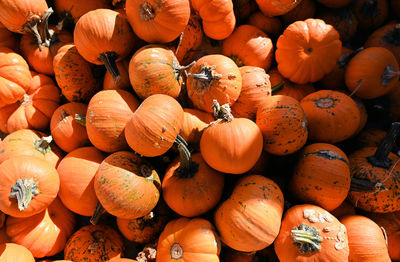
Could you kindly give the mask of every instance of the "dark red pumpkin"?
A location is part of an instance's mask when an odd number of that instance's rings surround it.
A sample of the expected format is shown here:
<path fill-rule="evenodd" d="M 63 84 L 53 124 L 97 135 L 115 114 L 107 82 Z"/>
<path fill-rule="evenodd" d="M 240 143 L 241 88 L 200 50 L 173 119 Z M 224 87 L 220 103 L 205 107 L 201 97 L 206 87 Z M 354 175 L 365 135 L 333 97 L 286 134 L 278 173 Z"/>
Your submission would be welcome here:
<path fill-rule="evenodd" d="M 316 2 L 312 0 L 301 0 L 300 3 L 288 12 L 282 15 L 282 18 L 286 24 L 290 24 L 296 21 L 302 20 L 306 20 L 306 19 L 315 17 L 316 9 Z"/>
<path fill-rule="evenodd" d="M 277 35 L 281 33 L 282 31 L 282 24 L 279 18 L 266 16 L 261 12 L 257 11 L 253 13 L 248 17 L 248 24 L 252 25 L 256 27 L 261 30 L 268 35 L 270 34 L 273 35 Z"/>

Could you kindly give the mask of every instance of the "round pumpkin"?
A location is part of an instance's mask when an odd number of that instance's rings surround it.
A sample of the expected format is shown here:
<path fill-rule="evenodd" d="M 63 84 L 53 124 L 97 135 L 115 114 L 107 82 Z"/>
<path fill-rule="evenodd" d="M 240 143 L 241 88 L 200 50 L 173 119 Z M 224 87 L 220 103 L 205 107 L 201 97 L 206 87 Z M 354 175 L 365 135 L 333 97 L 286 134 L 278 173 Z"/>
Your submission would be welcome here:
<path fill-rule="evenodd" d="M 131 87 L 129 75 L 129 59 L 125 59 L 116 63 L 118 70 L 120 74 L 120 77 L 118 81 L 114 81 L 114 80 L 111 74 L 107 71 L 106 72 L 104 76 L 103 83 L 103 88 L 104 90 L 117 89 L 122 89 L 127 91 L 131 91 Z"/>
<path fill-rule="evenodd" d="M 275 1 L 261 0 L 256 0 L 257 3 L 260 10 L 267 16 L 277 16 L 282 15 L 288 12 L 297 6 L 301 1 L 302 0 L 280 0 L 279 2 Z"/>
<path fill-rule="evenodd" d="M 369 30 L 377 28 L 382 25 L 388 17 L 389 13 L 389 7 L 388 0 L 359 0 L 355 1 L 352 7 L 353 12 L 356 16 L 359 23 L 359 28 L 362 30 Z"/>
<path fill-rule="evenodd" d="M 202 131 L 206 128 L 208 124 L 214 121 L 213 115 L 210 113 L 195 109 L 189 108 L 184 108 L 184 117 L 181 130 L 179 134 L 186 142 L 194 144 L 198 144 L 202 135 Z"/>
<path fill-rule="evenodd" d="M 248 17 L 248 24 L 252 25 L 256 27 L 261 30 L 268 35 L 277 35 L 281 33 L 282 31 L 282 24 L 279 18 L 266 16 L 261 12 L 257 11 L 253 13 Z"/>
<path fill-rule="evenodd" d="M 31 252 L 26 248 L 24 246 L 13 243 L 4 243 L 0 244 L 0 262 L 7 262 L 11 261 L 16 262 L 35 262 L 35 260 Z"/>

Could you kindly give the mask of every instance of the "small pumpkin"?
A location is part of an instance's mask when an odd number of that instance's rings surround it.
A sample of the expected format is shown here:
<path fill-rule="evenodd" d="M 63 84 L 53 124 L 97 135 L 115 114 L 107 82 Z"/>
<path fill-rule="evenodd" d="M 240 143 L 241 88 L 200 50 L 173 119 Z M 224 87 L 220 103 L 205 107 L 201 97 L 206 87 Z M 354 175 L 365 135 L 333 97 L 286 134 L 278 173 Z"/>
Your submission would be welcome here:
<path fill-rule="evenodd" d="M 306 19 L 315 17 L 316 9 L 316 2 L 312 0 L 301 0 L 299 4 L 289 11 L 281 16 L 283 20 L 286 24 L 290 24 L 300 20 L 306 20 Z"/>
<path fill-rule="evenodd" d="M 206 128 L 208 124 L 214 121 L 213 115 L 210 113 L 195 109 L 189 108 L 184 108 L 184 117 L 181 130 L 179 134 L 183 139 L 189 143 L 196 144 L 200 143 L 201 134 L 202 136 L 202 131 Z"/>
<path fill-rule="evenodd" d="M 265 0 L 256 0 L 258 6 L 261 11 L 267 16 L 277 16 L 282 15 L 288 12 L 297 6 L 301 1 L 302 0 L 282 0 L 278 2 Z"/>
<path fill-rule="evenodd" d="M 110 1 L 104 0 L 87 0 L 89 1 L 71 0 L 66 1 L 64 0 L 54 0 L 55 11 L 60 18 L 63 24 L 67 24 L 68 20 L 72 20 L 73 24 L 77 22 L 81 16 L 92 10 L 104 8 L 111 8 Z"/>
<path fill-rule="evenodd" d="M 356 0 L 352 8 L 353 11 L 356 16 L 359 23 L 359 28 L 362 30 L 369 30 L 377 28 L 382 25 L 388 17 L 389 13 L 389 7 L 388 0 Z"/>
<path fill-rule="evenodd" d="M 122 89 L 127 91 L 131 91 L 131 87 L 129 75 L 129 59 L 125 59 L 121 61 L 116 63 L 118 70 L 120 74 L 120 77 L 118 81 L 114 81 L 114 80 L 111 74 L 107 71 L 106 72 L 104 76 L 103 83 L 103 90 Z"/>
<path fill-rule="evenodd" d="M 251 14 L 248 18 L 248 24 L 252 25 L 263 31 L 265 34 L 270 35 L 277 35 L 281 33 L 282 31 L 282 24 L 279 18 L 266 16 L 261 12 L 260 11 L 256 11 Z"/>
<path fill-rule="evenodd" d="M 6 47 L 15 51 L 18 45 L 18 40 L 15 34 L 7 29 L 0 21 L 0 46 Z"/>
<path fill-rule="evenodd" d="M 368 116 L 367 110 L 364 104 L 363 100 L 357 97 L 352 97 L 352 98 L 355 102 L 360 112 L 360 122 L 358 127 L 353 136 L 355 136 L 364 129 L 365 126 L 367 122 Z"/>
<path fill-rule="evenodd" d="M 358 28 L 358 21 L 353 13 L 350 8 L 339 8 L 335 9 L 326 9 L 319 14 L 319 18 L 325 21 L 325 23 L 332 25 L 339 33 L 341 41 L 346 42 L 350 41 L 356 33 Z"/>
<path fill-rule="evenodd" d="M 6 262 L 10 261 L 17 262 L 35 262 L 35 260 L 31 252 L 26 248 L 24 246 L 13 243 L 4 243 L 0 244 L 0 262 Z"/>

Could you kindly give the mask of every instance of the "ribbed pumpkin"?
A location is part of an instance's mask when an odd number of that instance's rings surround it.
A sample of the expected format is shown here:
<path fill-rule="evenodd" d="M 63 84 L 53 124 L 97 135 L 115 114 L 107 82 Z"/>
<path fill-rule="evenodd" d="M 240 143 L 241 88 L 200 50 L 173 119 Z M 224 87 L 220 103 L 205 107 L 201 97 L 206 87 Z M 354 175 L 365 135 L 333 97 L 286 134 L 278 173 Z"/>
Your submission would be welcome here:
<path fill-rule="evenodd" d="M 118 81 L 114 81 L 114 80 L 111 74 L 107 71 L 106 72 L 104 76 L 103 83 L 103 89 L 107 90 L 114 89 L 122 89 L 127 91 L 131 91 L 131 87 L 129 75 L 129 59 L 125 59 L 116 63 L 119 73 L 120 73 L 120 77 Z"/>
<path fill-rule="evenodd" d="M 253 13 L 248 17 L 248 22 L 249 24 L 254 26 L 261 30 L 268 35 L 270 34 L 273 35 L 277 35 L 281 33 L 282 31 L 282 24 L 279 18 L 266 16 L 261 12 L 257 11 Z"/>
<path fill-rule="evenodd" d="M 388 0 L 356 0 L 352 6 L 353 13 L 355 14 L 359 23 L 359 28 L 362 30 L 369 30 L 377 28 L 382 25 L 388 17 L 389 13 L 389 9 Z"/>
<path fill-rule="evenodd" d="M 353 13 L 350 8 L 340 8 L 338 9 L 326 9 L 319 13 L 319 18 L 325 21 L 325 23 L 332 25 L 339 33 L 341 41 L 346 42 L 350 41 L 355 35 L 357 31 L 358 25 L 358 21 Z M 354 0 L 349 0 L 352 1 Z"/>
<path fill-rule="evenodd" d="M 4 26 L 0 21 L 0 46 L 2 46 L 13 50 L 17 50 L 16 49 L 18 45 L 18 40 L 15 34 L 4 27 Z"/>
<path fill-rule="evenodd" d="M 306 20 L 306 19 L 315 17 L 316 9 L 316 2 L 312 0 L 301 0 L 300 3 L 288 12 L 281 16 L 283 20 L 287 25 L 300 20 Z"/>
<path fill-rule="evenodd" d="M 57 14 L 62 20 L 65 25 L 68 19 L 73 20 L 72 22 L 76 23 L 82 15 L 88 12 L 96 9 L 105 8 L 111 8 L 110 1 L 104 0 L 88 0 L 84 1 L 76 0 L 54 0 L 55 10 Z"/>
<path fill-rule="evenodd" d="M 206 126 L 214 120 L 213 115 L 210 113 L 195 109 L 189 108 L 184 108 L 184 117 L 181 130 L 179 134 L 186 142 L 194 144 L 199 144 L 202 132 Z"/>
<path fill-rule="evenodd" d="M 292 9 L 296 7 L 301 1 L 302 0 L 284 0 L 276 1 L 260 0 L 256 0 L 257 3 L 260 10 L 267 16 L 277 16 L 282 15 L 288 12 Z"/>
<path fill-rule="evenodd" d="M 248 252 L 261 250 L 273 243 L 279 232 L 283 210 L 284 197 L 280 189 L 277 184 L 268 178 L 258 175 L 248 175 L 241 178 L 236 184 L 230 197 L 221 204 L 214 213 L 214 222 L 221 236 L 221 240 L 227 245 L 235 250 Z"/>
<path fill-rule="evenodd" d="M 128 121 L 132 118 L 133 114 L 140 104 L 137 98 L 127 91 L 123 90 L 102 90 L 92 97 L 88 105 L 86 116 L 86 127 L 88 136 L 91 143 L 100 150 L 107 152 L 114 152 L 129 148 L 125 139 L 125 127 Z"/>
<path fill-rule="evenodd" d="M 278 64 L 278 70 L 283 76 L 296 83 L 303 84 L 310 82 L 315 82 L 321 79 L 334 68 L 337 60 L 340 56 L 342 43 L 339 39 L 339 33 L 330 25 L 325 23 L 323 20 L 310 18 L 304 21 L 297 21 L 288 26 L 283 33 L 277 40 L 277 49 L 275 53 L 276 60 Z"/>
<path fill-rule="evenodd" d="M 120 151 L 109 155 L 100 165 L 94 178 L 94 188 L 99 201 L 106 211 L 111 214 L 120 218 L 131 219 L 138 218 L 147 215 L 156 205 L 160 196 L 161 181 L 157 173 L 151 165 L 142 158 L 132 152 Z"/>
<path fill-rule="evenodd" d="M 74 150 L 65 156 L 61 161 L 57 168 L 60 179 L 60 190 L 58 194 L 61 200 L 66 207 L 73 212 L 83 216 L 90 216 L 94 213 L 98 200 L 94 188 L 94 178 L 98 168 L 106 155 L 94 147 L 82 147 Z"/>
<path fill-rule="evenodd" d="M 274 248 L 280 262 L 305 261 L 327 261 L 338 262 L 349 261 L 349 242 L 346 227 L 342 224 L 331 214 L 320 207 L 314 205 L 307 204 L 303 205 L 297 205 L 290 208 L 286 211 L 279 234 L 275 241 Z"/>
<path fill-rule="evenodd" d="M 302 150 L 294 170 L 294 174 L 290 181 L 292 194 L 302 202 L 318 205 L 328 211 L 331 211 L 338 207 L 347 197 L 350 187 L 351 180 L 350 175 L 350 166 L 349 161 L 345 153 L 334 145 L 323 143 L 315 143 L 307 146 Z"/>
<path fill-rule="evenodd" d="M 170 96 L 162 94 L 155 94 L 145 99 L 140 105 L 126 125 L 125 132 L 126 141 L 135 152 L 144 156 L 151 157 L 162 155 L 170 149 L 177 137 L 182 125 L 184 116 L 182 108 L 178 102 Z"/>
<path fill-rule="evenodd" d="M 341 92 L 330 90 L 321 90 L 308 95 L 303 98 L 300 103 L 305 113 L 308 124 L 309 139 L 313 141 L 332 143 L 336 143 L 347 139 L 353 135 L 359 127 L 360 121 L 360 112 L 355 102 L 347 95 Z"/>
<path fill-rule="evenodd" d="M 286 155 L 294 153 L 304 146 L 308 137 L 308 133 L 306 116 L 299 102 L 292 97 L 279 95 L 273 95 L 275 96 L 268 97 L 262 105 L 258 108 L 257 112 L 256 123 L 262 132 L 264 143 L 263 149 L 271 154 L 278 155 Z"/>
<path fill-rule="evenodd" d="M 31 252 L 26 248 L 24 246 L 13 243 L 2 243 L 4 244 L 0 244 L 0 262 L 7 262 L 11 261 L 16 262 L 35 262 L 35 260 Z"/>
<path fill-rule="evenodd" d="M 68 239 L 74 230 L 75 224 L 75 215 L 64 206 L 60 200 L 57 197 L 47 208 L 47 209 L 38 214 L 25 218 L 10 217 L 7 219 L 6 230 L 7 233 L 10 237 L 12 242 L 22 245 L 29 249 L 35 258 L 39 258 L 47 256 L 52 256 L 62 251 Z"/>
<path fill-rule="evenodd" d="M 60 91 L 59 89 L 51 78 L 45 75 L 31 71 L 32 80 L 30 89 L 26 92 L 21 100 L 13 104 L 0 108 L 0 130 L 5 133 L 10 133 L 22 129 L 28 129 L 43 130 L 48 128 L 52 114 L 60 104 Z"/>
<path fill-rule="evenodd" d="M 55 168 L 46 161 L 37 157 L 29 156 L 17 156 L 9 159 L 0 164 L 0 210 L 9 215 L 16 217 L 28 217 L 39 213 L 46 209 L 57 196 L 59 190 L 60 182 L 58 174 Z"/>
<path fill-rule="evenodd" d="M 196 218 L 192 219 L 184 218 L 179 218 L 169 222 L 164 229 L 158 240 L 156 262 L 189 261 L 193 260 L 193 257 L 196 261 L 219 262 L 219 256 L 218 258 L 221 249 L 220 240 L 213 225 L 208 221 L 203 218 Z"/>
<path fill-rule="evenodd" d="M 240 94 L 242 85 L 242 80 L 240 70 L 233 60 L 223 55 L 216 54 L 214 55 L 208 55 L 204 56 L 198 60 L 196 62 L 188 71 L 187 88 L 188 95 L 195 107 L 207 112 L 213 112 L 212 106 L 214 98 L 221 104 L 229 103 L 230 106 L 237 100 Z"/>

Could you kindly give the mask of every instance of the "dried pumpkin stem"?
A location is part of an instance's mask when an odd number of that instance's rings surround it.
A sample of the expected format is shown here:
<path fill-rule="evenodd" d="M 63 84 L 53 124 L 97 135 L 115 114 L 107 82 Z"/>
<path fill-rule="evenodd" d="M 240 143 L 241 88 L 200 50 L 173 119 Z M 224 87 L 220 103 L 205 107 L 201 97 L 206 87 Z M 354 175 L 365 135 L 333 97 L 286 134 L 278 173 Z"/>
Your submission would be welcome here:
<path fill-rule="evenodd" d="M 280 91 L 284 86 L 284 81 L 283 81 L 278 84 L 272 87 L 271 90 L 272 95 L 276 94 L 276 92 Z"/>
<path fill-rule="evenodd" d="M 180 157 L 180 166 L 175 170 L 175 174 L 179 176 L 181 178 L 192 178 L 198 171 L 198 165 L 197 163 L 192 161 L 191 153 L 190 152 L 188 148 L 183 143 L 179 143 L 177 147 L 179 151 Z"/>
<path fill-rule="evenodd" d="M 50 31 L 48 27 L 48 22 L 50 15 L 54 12 L 52 8 L 50 7 L 45 13 L 40 24 L 39 28 L 42 41 L 42 45 L 47 46 L 45 47 L 50 47 L 50 45 L 56 40 L 52 39 L 54 34 L 53 30 Z"/>
<path fill-rule="evenodd" d="M 353 176 L 351 178 L 351 186 L 350 190 L 356 192 L 378 192 L 383 190 L 387 190 L 385 184 L 380 181 L 375 182 L 371 182 L 370 180 L 358 178 L 357 178 Z"/>
<path fill-rule="evenodd" d="M 294 243 L 299 249 L 301 253 L 305 253 L 310 252 L 319 251 L 321 248 L 320 244 L 323 240 L 321 236 L 319 236 L 318 230 L 313 227 L 309 226 L 305 224 L 301 224 L 300 226 L 295 228 L 292 230 L 290 235 Z"/>
<path fill-rule="evenodd" d="M 50 7 L 45 13 L 42 18 L 41 16 L 35 15 L 30 16 L 27 23 L 25 23 L 23 27 L 25 31 L 33 33 L 37 41 L 37 44 L 40 51 L 42 51 L 42 45 L 46 45 L 46 44 L 48 40 L 49 39 L 47 35 L 48 33 L 48 20 L 51 14 L 55 11 Z"/>
<path fill-rule="evenodd" d="M 155 11 L 153 7 L 149 2 L 145 1 L 139 6 L 139 16 L 142 20 L 147 21 L 153 20 L 154 19 L 156 15 Z"/>
<path fill-rule="evenodd" d="M 37 150 L 44 154 L 45 154 L 51 150 L 51 148 L 50 143 L 51 143 L 53 139 L 51 135 L 50 136 L 44 137 L 42 137 L 34 142 L 34 145 Z"/>
<path fill-rule="evenodd" d="M 180 245 L 179 243 L 174 243 L 171 248 L 170 252 L 171 258 L 177 260 L 181 258 L 182 258 L 183 254 L 183 249 Z"/>
<path fill-rule="evenodd" d="M 16 183 L 12 186 L 10 195 L 8 196 L 11 198 L 16 198 L 18 203 L 18 207 L 20 211 L 22 211 L 26 209 L 29 205 L 35 195 L 39 194 L 38 187 L 38 183 L 34 182 L 33 178 L 27 178 L 23 179 L 18 179 Z"/>
<path fill-rule="evenodd" d="M 199 88 L 202 89 L 206 89 L 211 85 L 213 81 L 216 81 L 222 78 L 222 74 L 216 73 L 215 68 L 215 66 L 214 66 L 205 65 L 201 67 L 200 72 L 196 74 L 188 73 L 186 76 L 191 77 L 199 82 Z"/>
<path fill-rule="evenodd" d="M 119 80 L 120 82 L 120 73 L 116 64 L 116 61 L 118 57 L 118 54 L 114 52 L 105 52 L 101 53 L 99 58 L 97 59 L 101 62 L 103 62 L 107 70 L 111 75 L 116 83 L 118 83 Z"/>
<path fill-rule="evenodd" d="M 85 127 L 86 127 L 86 114 L 75 114 L 74 117 L 75 120 L 81 125 Z"/>
<path fill-rule="evenodd" d="M 99 201 L 96 206 L 95 210 L 91 218 L 90 217 L 90 222 L 93 226 L 94 225 L 98 224 L 99 221 L 102 216 L 102 215 L 106 213 L 106 211 Z"/>
<path fill-rule="evenodd" d="M 189 64 L 185 66 L 181 66 L 175 62 L 173 60 L 173 67 L 175 79 L 178 80 L 183 73 L 187 78 L 187 74 L 186 70 L 193 66 L 196 62 L 197 61 L 194 61 Z"/>
<path fill-rule="evenodd" d="M 214 118 L 217 119 L 221 119 L 227 122 L 229 122 L 234 118 L 231 112 L 231 110 L 228 103 L 221 105 L 220 105 L 216 99 L 214 99 L 212 108 L 214 113 Z"/>
<path fill-rule="evenodd" d="M 342 54 L 337 62 L 340 68 L 345 68 L 351 59 L 360 52 L 366 48 L 363 47 L 361 47 L 359 48 L 353 52 L 349 54 Z"/>
<path fill-rule="evenodd" d="M 391 65 L 390 65 L 386 67 L 383 74 L 382 75 L 382 85 L 385 86 L 389 85 L 396 77 L 400 76 L 400 71 L 396 71 L 395 67 Z"/>

